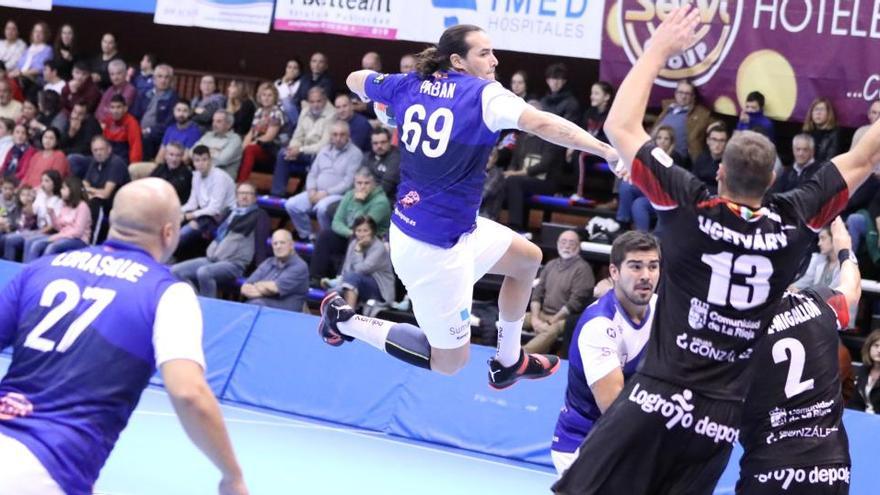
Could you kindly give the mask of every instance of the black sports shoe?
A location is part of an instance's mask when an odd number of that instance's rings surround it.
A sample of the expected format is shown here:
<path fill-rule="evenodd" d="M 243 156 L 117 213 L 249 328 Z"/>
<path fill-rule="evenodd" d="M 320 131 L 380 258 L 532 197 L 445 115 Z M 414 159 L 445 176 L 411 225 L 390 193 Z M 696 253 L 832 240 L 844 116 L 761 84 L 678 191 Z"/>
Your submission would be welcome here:
<path fill-rule="evenodd" d="M 554 355 L 532 354 L 527 354 L 521 349 L 520 359 L 513 366 L 505 367 L 494 358 L 488 361 L 489 367 L 489 386 L 498 390 L 508 388 L 521 379 L 538 379 L 547 377 L 553 374 L 558 370 L 560 363 L 559 358 Z"/>
<path fill-rule="evenodd" d="M 318 332 L 326 344 L 334 346 L 340 346 L 346 341 L 353 341 L 354 338 L 346 335 L 339 331 L 337 327 L 337 323 L 346 321 L 356 314 L 354 310 L 348 305 L 344 299 L 335 292 L 329 292 L 322 301 L 320 308 L 321 318 L 318 328 Z"/>

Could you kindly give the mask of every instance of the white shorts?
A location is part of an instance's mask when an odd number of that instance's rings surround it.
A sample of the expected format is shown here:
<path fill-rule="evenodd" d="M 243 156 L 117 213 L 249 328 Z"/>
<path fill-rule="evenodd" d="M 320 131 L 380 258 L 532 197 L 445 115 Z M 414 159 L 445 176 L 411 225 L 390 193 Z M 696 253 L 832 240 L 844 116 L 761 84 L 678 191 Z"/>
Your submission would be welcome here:
<path fill-rule="evenodd" d="M 516 233 L 507 227 L 479 216 L 475 230 L 460 237 L 459 241 L 450 248 L 443 248 L 417 240 L 403 233 L 392 223 L 389 235 L 392 264 L 398 276 L 406 287 L 413 307 L 413 311 L 420 327 L 425 333 L 431 346 L 440 349 L 455 349 L 470 343 L 470 315 L 473 296 L 473 285 L 495 265 L 507 251 Z"/>
<path fill-rule="evenodd" d="M 561 476 L 571 465 L 577 458 L 579 452 L 577 451 L 569 453 L 551 450 L 551 458 L 558 475 Z"/>
<path fill-rule="evenodd" d="M 27 447 L 18 441 L 0 433 L 0 475 L 0 493 L 22 495 L 64 495 L 63 491 L 36 457 Z"/>

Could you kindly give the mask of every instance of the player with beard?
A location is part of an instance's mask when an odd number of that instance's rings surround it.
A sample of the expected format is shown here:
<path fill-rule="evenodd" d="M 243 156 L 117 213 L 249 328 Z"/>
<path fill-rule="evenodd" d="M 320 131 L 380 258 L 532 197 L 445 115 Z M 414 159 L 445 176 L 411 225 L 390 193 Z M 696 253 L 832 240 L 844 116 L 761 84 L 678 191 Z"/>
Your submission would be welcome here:
<path fill-rule="evenodd" d="M 609 270 L 614 287 L 584 311 L 576 326 L 569 352 L 569 371 L 565 402 L 558 419 L 551 449 L 551 455 L 558 473 L 562 474 L 577 456 L 577 450 L 595 423 L 622 391 L 626 379 L 634 374 L 641 360 L 650 332 L 656 301 L 654 291 L 660 275 L 660 244 L 651 234 L 631 230 L 617 238 L 612 245 Z"/>
<path fill-rule="evenodd" d="M 850 460 L 847 435 L 842 420 L 844 406 L 837 353 L 839 339 L 837 332 L 848 327 L 849 307 L 859 301 L 861 279 L 857 263 L 851 249 L 851 240 L 843 221 L 838 217 L 831 225 L 834 249 L 840 262 L 840 283 L 835 289 L 815 287 L 797 293 L 786 292 L 766 336 L 757 347 L 753 361 L 755 379 L 746 400 L 740 440 L 744 448 L 736 494 L 768 495 L 786 492 L 807 495 L 841 495 L 849 492 Z"/>
<path fill-rule="evenodd" d="M 880 159 L 880 124 L 872 126 L 869 139 L 864 139 L 851 151 L 835 157 L 810 179 L 786 193 L 765 195 L 773 180 L 774 146 L 765 136 L 747 130 L 730 139 L 718 170 L 718 196 L 709 193 L 705 185 L 654 145 L 641 124 L 652 86 L 669 59 L 699 42 L 700 11 L 687 4 L 667 14 L 622 84 L 605 124 L 606 133 L 621 157 L 618 174 L 630 178 L 652 203 L 664 227 L 661 236 L 665 249 L 654 323 L 642 365 L 581 446 L 578 457 L 554 487 L 555 492 L 569 494 L 617 493 L 638 494 L 711 494 L 726 465 L 734 442 L 738 439 L 743 403 L 750 384 L 747 367 L 755 347 L 774 317 L 781 296 L 793 279 L 816 232 L 844 208 L 850 195 L 870 174 Z"/>

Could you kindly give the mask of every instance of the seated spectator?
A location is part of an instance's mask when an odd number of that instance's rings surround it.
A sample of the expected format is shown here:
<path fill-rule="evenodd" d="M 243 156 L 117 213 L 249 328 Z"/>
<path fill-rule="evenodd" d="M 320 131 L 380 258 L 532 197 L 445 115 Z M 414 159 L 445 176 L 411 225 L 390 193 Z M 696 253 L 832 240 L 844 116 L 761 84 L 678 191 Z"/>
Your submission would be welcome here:
<path fill-rule="evenodd" d="M 335 116 L 334 107 L 327 104 L 328 100 L 323 88 L 316 87 L 308 92 L 308 106 L 301 114 L 293 135 L 287 147 L 278 152 L 273 173 L 273 180 L 270 193 L 275 196 L 285 196 L 289 178 L 292 172 L 304 172 L 315 158 L 316 154 L 326 145 L 330 136 L 330 125 L 333 121 Z M 241 167 L 245 167 L 246 154 Z"/>
<path fill-rule="evenodd" d="M 327 58 L 322 52 L 316 52 L 311 55 L 309 64 L 310 72 L 302 76 L 297 92 L 293 97 L 293 104 L 299 108 L 303 108 L 302 102 L 308 98 L 309 91 L 315 87 L 319 87 L 323 88 L 326 98 L 334 94 L 334 90 L 333 83 L 328 73 L 329 66 Z"/>
<path fill-rule="evenodd" d="M 174 121 L 173 109 L 179 98 L 176 92 L 172 87 L 173 73 L 172 67 L 166 64 L 161 64 L 156 67 L 153 78 L 154 87 L 145 93 L 139 94 L 134 107 L 132 113 L 139 121 L 142 132 L 142 137 L 145 159 L 149 160 L 154 158 L 159 148 L 162 139 L 166 130 Z"/>
<path fill-rule="evenodd" d="M 7 118 L 16 121 L 20 117 L 22 108 L 22 103 L 14 99 L 13 98 L 11 85 L 6 79 L 0 79 L 0 118 Z"/>
<path fill-rule="evenodd" d="M 528 229 L 529 213 L 528 201 L 531 196 L 537 194 L 545 194 L 552 195 L 557 192 L 559 188 L 558 177 L 564 161 L 565 149 L 545 141 L 534 135 L 523 133 L 517 138 L 516 145 L 511 162 L 511 168 L 504 172 L 505 179 L 504 185 L 509 215 L 508 223 L 511 229 L 518 231 L 524 231 Z M 530 102 L 537 108 L 542 109 L 534 100 Z"/>
<path fill-rule="evenodd" d="M 214 232 L 229 212 L 236 204 L 236 191 L 234 182 L 227 174 L 213 167 L 209 149 L 204 146 L 196 146 L 192 151 L 193 165 L 195 172 L 193 173 L 191 190 L 188 200 L 182 206 L 184 225 L 181 230 L 178 253 L 183 253 L 205 243 L 213 238 Z"/>
<path fill-rule="evenodd" d="M 870 105 L 867 115 L 869 123 L 860 127 L 856 130 L 852 140 L 852 144 L 850 150 L 852 150 L 874 122 L 876 122 L 880 116 L 880 100 L 875 100 Z"/>
<path fill-rule="evenodd" d="M 211 125 L 213 116 L 216 111 L 225 108 L 226 104 L 226 99 L 223 94 L 218 91 L 215 76 L 207 74 L 200 79 L 199 90 L 199 94 L 191 100 L 192 119 L 199 127 L 203 131 L 208 129 Z"/>
<path fill-rule="evenodd" d="M 399 65 L 399 69 L 401 74 L 407 74 L 414 71 L 416 66 L 416 59 L 414 55 L 410 54 L 405 54 L 400 58 Z"/>
<path fill-rule="evenodd" d="M 66 79 L 61 76 L 60 72 L 61 68 L 61 64 L 53 59 L 46 62 L 43 67 L 43 90 L 47 90 L 55 92 L 60 96 L 67 83 Z"/>
<path fill-rule="evenodd" d="M 15 125 L 13 120 L 6 118 L 0 118 L 0 167 L 2 167 L 5 162 L 6 157 L 13 144 L 13 133 Z"/>
<path fill-rule="evenodd" d="M 795 136 L 792 141 L 792 148 L 794 156 L 794 162 L 790 167 L 786 167 L 776 179 L 771 188 L 771 192 L 776 193 L 786 192 L 792 189 L 811 178 L 821 167 L 823 163 L 817 163 L 814 157 L 814 141 L 810 134 L 803 133 Z"/>
<path fill-rule="evenodd" d="M 109 32 L 102 35 L 100 46 L 101 53 L 92 58 L 91 63 L 91 77 L 94 83 L 103 91 L 110 87 L 112 83 L 109 72 L 109 66 L 112 61 L 117 60 L 123 60 L 118 50 L 117 41 L 114 34 Z"/>
<path fill-rule="evenodd" d="M 247 303 L 298 312 L 303 312 L 306 304 L 309 286 L 308 268 L 303 260 L 295 253 L 292 234 L 288 230 L 280 229 L 274 232 L 272 236 L 272 248 L 274 256 L 264 260 L 248 278 L 241 288 L 241 295 L 245 298 Z"/>
<path fill-rule="evenodd" d="M 720 122 L 716 122 L 709 126 L 706 133 L 706 147 L 702 153 L 697 157 L 692 168 L 692 173 L 707 185 L 709 190 L 713 194 L 717 194 L 718 185 L 717 180 L 717 173 L 729 136 L 728 130 L 724 124 Z M 678 138 L 676 134 L 676 143 Z"/>
<path fill-rule="evenodd" d="M 174 188 L 182 205 L 188 201 L 190 195 L 192 184 L 192 171 L 183 161 L 185 150 L 184 146 L 177 142 L 171 142 L 166 147 L 166 151 L 163 162 L 158 164 L 152 171 L 150 176 L 160 178 L 169 182 Z"/>
<path fill-rule="evenodd" d="M 505 192 L 504 181 L 505 181 L 504 172 L 498 163 L 499 149 L 495 146 L 491 151 L 486 163 L 486 179 L 483 185 L 479 212 L 479 216 L 490 219 L 497 222 L 503 206 Z"/>
<path fill-rule="evenodd" d="M 87 194 L 92 221 L 92 238 L 90 244 L 101 244 L 106 238 L 109 227 L 109 214 L 116 192 L 130 180 L 127 167 L 121 158 L 112 154 L 110 142 L 104 136 L 95 136 L 91 142 L 92 159 L 85 174 L 83 181 L 84 188 Z"/>
<path fill-rule="evenodd" d="M 856 392 L 851 398 L 847 406 L 848 408 L 865 412 L 869 414 L 880 414 L 880 330 L 874 330 L 867 337 L 861 351 L 862 366 L 857 369 L 855 381 Z"/>
<path fill-rule="evenodd" d="M 99 88 L 92 80 L 89 65 L 84 61 L 79 61 L 74 64 L 73 69 L 72 77 L 62 91 L 62 107 L 71 112 L 74 105 L 81 102 L 85 104 L 88 113 L 93 114 L 97 108 L 101 98 L 101 93 Z"/>
<path fill-rule="evenodd" d="M 690 163 L 694 163 L 703 151 L 707 128 L 711 122 L 711 114 L 710 110 L 698 102 L 698 95 L 696 87 L 693 83 L 687 80 L 679 80 L 674 93 L 674 99 L 662 101 L 663 110 L 657 119 L 652 132 L 662 125 L 666 125 L 672 128 L 675 133 L 676 151 L 683 157 L 687 157 Z"/>
<path fill-rule="evenodd" d="M 7 253 L 6 248 L 6 238 L 13 234 L 24 232 L 32 231 L 37 229 L 37 218 L 33 207 L 36 197 L 36 191 L 32 188 L 25 186 L 17 189 L 15 193 L 16 201 L 16 208 L 13 210 L 9 210 L 9 214 L 0 222 L 0 254 L 5 259 L 14 261 L 18 255 L 17 253 L 22 249 L 23 241 L 19 241 L 12 237 L 14 243 L 16 243 L 16 247 L 9 253 L 10 257 L 6 257 Z M 17 182 L 13 179 L 6 178 L 3 183 L 9 181 L 16 188 Z"/>
<path fill-rule="evenodd" d="M 35 121 L 38 113 L 38 109 L 36 104 L 29 100 L 25 100 L 22 104 L 22 109 L 18 119 L 16 119 L 16 124 L 24 125 L 28 130 L 29 139 L 33 144 L 37 144 L 38 140 L 36 138 L 34 131 L 31 127 L 31 122 Z"/>
<path fill-rule="evenodd" d="M 27 198 L 23 200 L 24 205 L 22 209 L 23 219 L 22 228 L 4 237 L 4 258 L 10 261 L 18 261 L 29 252 L 32 244 L 47 238 L 51 231 L 51 211 L 58 213 L 63 205 L 60 195 L 62 180 L 60 174 L 54 170 L 48 170 L 41 178 L 40 187 L 36 191 L 32 202 Z M 22 189 L 34 190 L 24 185 Z"/>
<path fill-rule="evenodd" d="M 377 226 L 374 220 L 368 216 L 362 216 L 355 219 L 352 225 L 354 236 L 349 244 L 341 272 L 341 295 L 351 307 L 357 307 L 357 303 L 364 303 L 371 300 L 387 304 L 394 302 L 395 296 L 395 281 L 390 254 L 385 244 L 377 235 Z"/>
<path fill-rule="evenodd" d="M 4 33 L 4 40 L 0 44 L 0 62 L 10 71 L 16 68 L 20 59 L 21 59 L 27 49 L 27 44 L 19 37 L 19 30 L 16 22 L 12 20 L 7 20 L 5 24 Z"/>
<path fill-rule="evenodd" d="M 362 101 L 358 95 L 354 93 L 349 93 L 354 111 L 362 115 L 370 121 L 374 121 L 377 119 L 372 103 Z M 361 61 L 361 69 L 368 70 L 381 74 L 383 72 L 381 58 L 379 54 L 373 50 L 364 54 Z M 368 149 L 361 148 L 366 152 Z"/>
<path fill-rule="evenodd" d="M 277 90 L 271 83 L 265 82 L 260 85 L 257 92 L 259 107 L 254 115 L 251 128 L 243 140 L 243 155 L 238 180 L 243 181 L 248 179 L 254 167 L 260 165 L 267 165 L 271 163 L 281 144 L 280 133 L 284 124 L 284 113 L 279 104 Z"/>
<path fill-rule="evenodd" d="M 31 33 L 31 43 L 19 61 L 15 68 L 9 71 L 7 76 L 18 81 L 28 99 L 34 99 L 37 91 L 41 88 L 42 81 L 40 80 L 45 62 L 53 58 L 53 49 L 47 42 L 51 37 L 50 29 L 47 23 L 41 21 L 34 24 Z"/>
<path fill-rule="evenodd" d="M 14 177 L 20 181 L 26 172 L 30 160 L 37 150 L 28 139 L 28 132 L 24 125 L 19 124 L 14 126 L 12 147 L 8 151 L 0 168 L 0 174 L 4 177 Z"/>
<path fill-rule="evenodd" d="M 530 312 L 525 316 L 524 329 L 533 331 L 535 335 L 523 348 L 532 353 L 548 353 L 564 330 L 566 319 L 569 315 L 578 315 L 584 310 L 592 297 L 595 280 L 592 268 L 580 255 L 580 239 L 576 231 L 566 230 L 560 234 L 557 240 L 557 250 L 559 257 L 548 262 L 541 270 L 537 284 L 533 288 L 530 305 Z"/>
<path fill-rule="evenodd" d="M 29 124 L 29 130 L 36 135 L 43 132 L 48 128 L 53 127 L 62 133 L 66 132 L 68 125 L 68 114 L 61 109 L 61 98 L 59 94 L 52 91 L 44 90 L 38 93 L 37 98 L 37 104 L 38 112 L 35 118 Z"/>
<path fill-rule="evenodd" d="M 833 107 L 827 98 L 816 98 L 812 102 L 805 118 L 802 130 L 813 137 L 816 162 L 824 163 L 840 153 L 842 149 L 840 132 Z"/>
<path fill-rule="evenodd" d="M 656 217 L 656 213 L 652 205 L 642 191 L 627 181 L 619 181 L 618 186 L 618 203 L 616 221 L 625 226 L 630 226 L 637 231 L 646 232 L 651 231 L 651 223 Z M 686 163 L 675 149 L 675 136 L 674 131 L 671 127 L 663 125 L 657 128 L 654 133 L 654 143 L 671 157 L 676 164 Z"/>
<path fill-rule="evenodd" d="M 16 80 L 8 77 L 8 73 L 5 67 L 0 63 L 0 80 L 5 81 L 10 84 L 11 93 L 14 100 L 21 102 L 25 100 L 24 94 Z"/>
<path fill-rule="evenodd" d="M 53 50 L 53 55 L 54 65 L 61 79 L 66 80 L 71 79 L 73 65 L 76 59 L 78 59 L 80 54 L 76 45 L 76 39 L 74 30 L 71 24 L 63 24 L 59 31 L 59 35 L 56 37 Z"/>
<path fill-rule="evenodd" d="M 0 253 L 3 249 L 3 240 L 4 236 L 12 231 L 16 230 L 16 224 L 20 211 L 20 206 L 16 191 L 18 184 L 13 178 L 3 178 L 0 182 Z"/>
<path fill-rule="evenodd" d="M 56 170 L 64 180 L 70 173 L 67 157 L 58 148 L 60 141 L 60 133 L 57 129 L 50 127 L 43 132 L 41 136 L 42 149 L 34 153 L 29 160 L 20 179 L 20 183 L 35 188 L 39 186 L 43 174 L 49 170 Z"/>
<path fill-rule="evenodd" d="M 173 142 L 178 142 L 184 145 L 187 150 L 191 149 L 201 137 L 203 133 L 200 127 L 191 120 L 192 115 L 192 111 L 189 103 L 184 100 L 180 100 L 174 105 L 173 114 L 175 123 L 167 128 L 162 139 L 160 147 L 156 156 L 156 162 L 162 162 L 166 144 Z M 185 162 L 190 162 L 189 155 L 184 157 Z"/>
<path fill-rule="evenodd" d="M 400 154 L 398 148 L 392 145 L 391 132 L 382 126 L 373 130 L 371 134 L 371 150 L 365 155 L 361 165 L 368 168 L 386 194 L 391 204 L 395 203 L 397 189 L 400 179 Z"/>
<path fill-rule="evenodd" d="M 82 182 L 78 177 L 69 177 L 63 181 L 60 193 L 63 204 L 57 213 L 49 208 L 50 223 L 53 233 L 47 237 L 30 243 L 29 250 L 25 253 L 24 262 L 30 262 L 42 256 L 56 254 L 82 248 L 88 245 L 90 238 L 91 218 L 89 208 L 85 199 Z"/>
<path fill-rule="evenodd" d="M 245 269 L 253 260 L 255 252 L 255 234 L 260 214 L 266 215 L 256 204 L 256 190 L 251 183 L 243 183 L 238 186 L 236 193 L 236 205 L 226 219 L 218 226 L 216 236 L 207 248 L 206 256 L 192 259 L 174 264 L 171 268 L 172 273 L 182 280 L 191 283 L 202 297 L 217 298 L 218 287 L 225 288 L 232 287 L 243 273 Z M 210 161 L 205 153 L 200 161 L 210 166 Z M 225 173 L 217 171 L 221 176 L 226 177 Z"/>
<path fill-rule="evenodd" d="M 598 81 L 591 86 L 589 98 L 590 104 L 582 118 L 583 128 L 592 135 L 603 142 L 609 142 L 603 131 L 603 126 L 614 97 L 614 90 L 610 83 L 603 81 Z M 585 180 L 587 173 L 587 165 L 604 161 L 604 159 L 588 153 L 576 153 L 574 149 L 570 148 L 566 150 L 566 161 L 570 162 L 575 158 L 578 165 L 579 178 L 575 197 L 582 198 L 585 194 Z"/>
<path fill-rule="evenodd" d="M 331 228 L 330 208 L 341 200 L 342 195 L 352 187 L 355 172 L 362 160 L 364 154 L 350 141 L 348 126 L 345 122 L 337 122 L 332 123 L 330 135 L 330 143 L 322 148 L 312 164 L 306 179 L 305 191 L 289 198 L 284 204 L 301 240 L 313 240 L 309 214 L 315 213 L 321 230 Z"/>
<path fill-rule="evenodd" d="M 567 86 L 567 67 L 562 63 L 554 63 L 547 67 L 545 74 L 545 80 L 550 92 L 540 99 L 541 108 L 551 113 L 555 114 L 573 122 L 580 118 L 581 114 L 580 105 L 570 89 Z"/>
<path fill-rule="evenodd" d="M 241 137 L 231 130 L 234 120 L 232 115 L 224 109 L 218 109 L 213 116 L 211 130 L 203 135 L 196 143 L 196 145 L 205 145 L 210 150 L 213 166 L 227 173 L 233 180 L 237 179 L 242 156 L 242 142 Z"/>
<path fill-rule="evenodd" d="M 515 95 L 527 101 L 528 101 L 534 98 L 529 92 L 528 83 L 528 75 L 526 71 L 522 70 L 517 70 L 511 77 L 509 85 L 509 89 Z"/>
<path fill-rule="evenodd" d="M 746 98 L 745 104 L 741 113 L 736 127 L 736 131 L 750 130 L 761 133 L 773 141 L 775 140 L 775 132 L 773 123 L 764 113 L 765 98 L 763 94 L 757 91 L 753 91 L 748 94 Z"/>
<path fill-rule="evenodd" d="M 118 157 L 126 164 L 140 162 L 143 156 L 141 136 L 141 129 L 137 121 L 129 112 L 124 97 L 120 95 L 116 95 L 111 99 L 109 116 L 102 121 L 103 135 L 111 145 L 113 154 Z"/>
<path fill-rule="evenodd" d="M 359 113 L 355 112 L 351 96 L 343 93 L 338 95 L 334 100 L 334 104 L 336 111 L 335 119 L 348 123 L 350 129 L 352 142 L 364 152 L 370 151 L 371 144 L 370 143 L 372 127 L 366 117 Z"/>
<path fill-rule="evenodd" d="M 295 124 L 298 120 L 300 112 L 300 104 L 293 99 L 297 93 L 301 83 L 302 71 L 302 65 L 299 58 L 295 57 L 287 61 L 285 68 L 284 75 L 273 83 L 279 95 L 279 100 L 288 122 Z"/>
<path fill-rule="evenodd" d="M 839 281 L 840 265 L 833 248 L 831 232 L 830 227 L 826 226 L 819 231 L 817 243 L 819 252 L 811 254 L 810 261 L 807 270 L 801 277 L 792 283 L 793 288 L 800 290 L 815 286 L 832 287 L 836 287 Z"/>
<path fill-rule="evenodd" d="M 234 119 L 233 129 L 239 136 L 244 137 L 251 129 L 253 122 L 253 118 L 256 111 L 256 106 L 247 90 L 245 83 L 237 80 L 231 80 L 227 87 L 227 98 L 226 111 L 233 115 Z"/>
<path fill-rule="evenodd" d="M 122 59 L 114 59 L 108 63 L 108 72 L 111 85 L 104 91 L 96 111 L 95 115 L 98 120 L 103 122 L 110 115 L 110 105 L 113 97 L 118 95 L 124 98 L 125 103 L 128 108 L 132 108 L 134 104 L 137 93 L 136 88 L 126 80 L 127 70 L 127 65 Z"/>
<path fill-rule="evenodd" d="M 102 134 L 101 126 L 93 116 L 88 113 L 86 102 L 77 102 L 70 114 L 67 130 L 62 135 L 61 150 L 67 154 L 71 172 L 75 176 L 83 178 L 91 160 L 91 142 L 94 137 Z"/>
<path fill-rule="evenodd" d="M 357 217 L 368 216 L 377 223 L 377 236 L 384 238 L 388 231 L 390 224 L 391 209 L 390 204 L 382 189 L 377 186 L 376 179 L 367 167 L 360 167 L 354 175 L 354 188 L 346 192 L 339 203 L 332 220 L 331 228 L 320 231 L 315 241 L 314 251 L 310 260 L 310 276 L 314 281 L 337 273 L 349 240 L 353 234 L 351 226 Z"/>
<path fill-rule="evenodd" d="M 156 57 L 153 53 L 148 53 L 143 55 L 139 63 L 137 71 L 129 68 L 128 80 L 135 86 L 138 95 L 148 93 L 153 87 L 153 73 L 156 66 Z"/>

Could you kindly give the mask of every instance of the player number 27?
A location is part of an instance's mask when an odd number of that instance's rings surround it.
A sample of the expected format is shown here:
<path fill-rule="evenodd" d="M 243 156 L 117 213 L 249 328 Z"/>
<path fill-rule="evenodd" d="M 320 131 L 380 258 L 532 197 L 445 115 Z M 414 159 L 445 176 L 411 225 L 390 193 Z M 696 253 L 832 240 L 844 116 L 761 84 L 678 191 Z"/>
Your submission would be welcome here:
<path fill-rule="evenodd" d="M 52 308 L 32 330 L 25 339 L 24 346 L 44 352 L 64 352 L 70 348 L 76 340 L 113 300 L 117 292 L 106 288 L 88 287 L 81 292 L 79 287 L 72 281 L 65 279 L 57 279 L 48 284 L 43 291 L 40 301 L 40 306 Z M 61 339 L 57 343 L 41 336 L 52 328 L 79 305 L 81 300 L 94 301 L 90 306 L 71 322 Z M 53 307 L 57 295 L 63 295 L 61 301 Z"/>
<path fill-rule="evenodd" d="M 438 158 L 444 154 L 448 146 L 451 135 L 454 117 L 450 109 L 446 108 L 438 108 L 426 118 L 427 112 L 423 105 L 415 104 L 406 109 L 404 116 L 400 139 L 410 153 L 415 153 L 421 143 L 421 153 L 430 158 Z M 422 141 L 423 123 L 425 133 L 430 140 Z"/>
<path fill-rule="evenodd" d="M 801 381 L 805 362 L 805 351 L 804 347 L 800 341 L 794 338 L 783 338 L 776 342 L 772 348 L 772 356 L 776 364 L 791 360 L 784 389 L 786 397 L 789 398 L 814 388 L 814 379 L 810 379 L 805 381 Z"/>
<path fill-rule="evenodd" d="M 755 255 L 741 255 L 735 258 L 731 252 L 722 252 L 715 254 L 704 254 L 700 260 L 711 267 L 712 271 L 707 301 L 715 305 L 726 306 L 728 302 L 733 307 L 740 310 L 750 309 L 766 302 L 770 291 L 769 280 L 773 272 L 773 266 L 769 259 L 763 256 Z M 745 285 L 731 283 L 732 274 L 745 275 Z"/>

